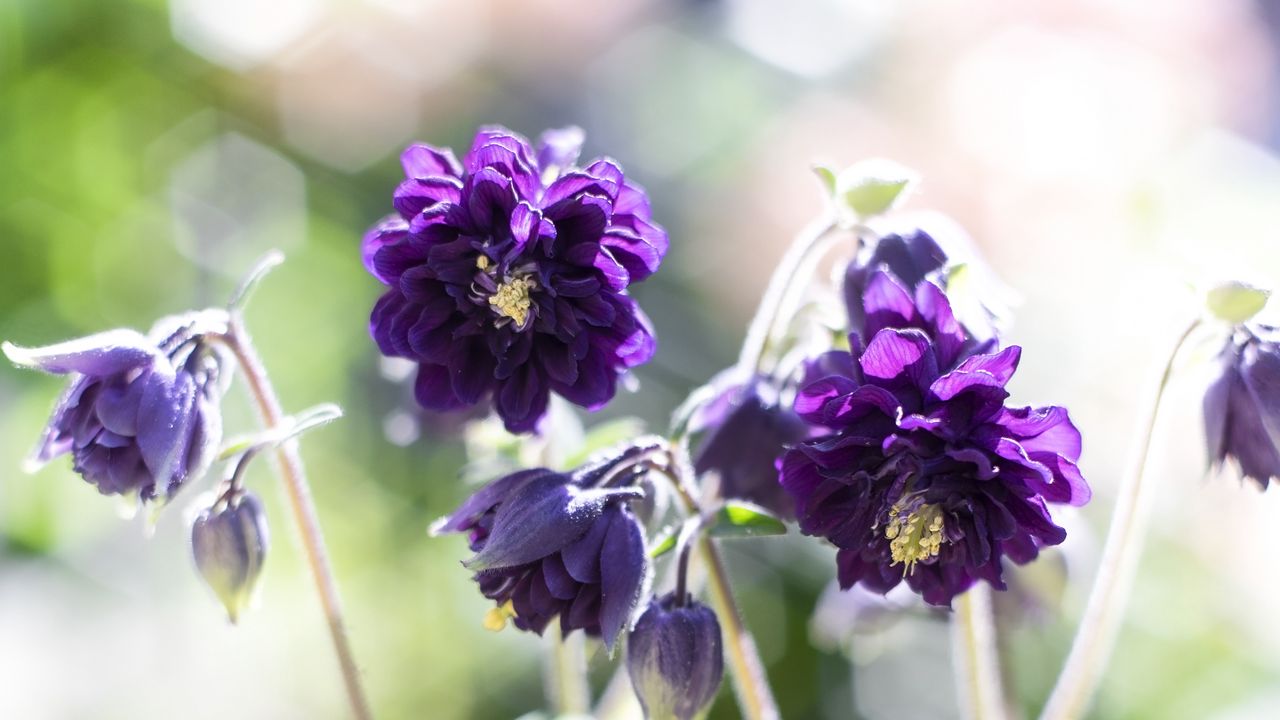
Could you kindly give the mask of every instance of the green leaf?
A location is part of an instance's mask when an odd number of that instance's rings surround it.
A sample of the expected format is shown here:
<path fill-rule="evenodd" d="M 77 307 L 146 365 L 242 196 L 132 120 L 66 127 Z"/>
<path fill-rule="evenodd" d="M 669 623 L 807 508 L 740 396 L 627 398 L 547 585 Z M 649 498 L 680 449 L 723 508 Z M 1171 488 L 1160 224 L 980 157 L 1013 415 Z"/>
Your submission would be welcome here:
<path fill-rule="evenodd" d="M 284 418 L 277 427 L 258 432 L 233 437 L 224 444 L 217 457 L 217 461 L 224 461 L 242 453 L 254 446 L 275 446 L 311 430 L 327 424 L 343 416 L 342 408 L 332 403 L 324 403 L 305 410 L 295 415 Z"/>
<path fill-rule="evenodd" d="M 671 551 L 676 547 L 680 530 L 680 525 L 665 527 L 653 541 L 650 545 L 648 552 L 650 558 L 655 559 Z"/>
<path fill-rule="evenodd" d="M 828 166 L 820 164 L 815 164 L 812 169 L 818 178 L 829 197 L 835 195 L 837 184 L 837 174 L 833 169 Z"/>
<path fill-rule="evenodd" d="M 892 161 L 881 159 L 872 159 L 856 163 L 840 173 L 836 180 L 835 197 L 837 203 L 860 220 L 887 212 L 902 202 L 917 179 L 917 175 L 906 167 Z"/>
<path fill-rule="evenodd" d="M 1219 319 L 1232 324 L 1240 323 L 1250 319 L 1263 309 L 1269 299 L 1270 291 L 1237 281 L 1232 281 L 1216 286 L 1209 290 L 1206 296 L 1206 306 L 1210 313 Z"/>
<path fill-rule="evenodd" d="M 728 502 L 717 512 L 709 531 L 712 536 L 729 538 L 782 535 L 787 532 L 785 524 L 762 507 L 747 502 L 734 500 Z"/>

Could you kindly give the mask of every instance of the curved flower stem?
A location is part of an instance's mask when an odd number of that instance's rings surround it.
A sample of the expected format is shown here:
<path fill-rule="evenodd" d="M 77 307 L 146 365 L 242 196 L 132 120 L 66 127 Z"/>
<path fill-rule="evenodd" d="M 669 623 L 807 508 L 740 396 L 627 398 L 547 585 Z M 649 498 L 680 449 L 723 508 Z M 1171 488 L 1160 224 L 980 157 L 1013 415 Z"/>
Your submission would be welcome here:
<path fill-rule="evenodd" d="M 771 276 L 764 295 L 750 324 L 739 357 L 738 368 L 751 372 L 758 372 L 766 349 L 779 321 L 790 313 L 784 311 L 795 281 L 804 274 L 806 263 L 824 241 L 838 227 L 831 213 L 825 213 L 807 225 L 795 239 L 782 258 L 777 268 Z"/>
<path fill-rule="evenodd" d="M 957 605 L 952 621 L 953 645 L 956 655 L 955 662 L 958 697 L 964 712 L 963 716 L 969 720 L 997 720 L 1007 717 L 1001 681 L 999 655 L 993 613 L 991 588 L 980 581 L 955 600 Z"/>
<path fill-rule="evenodd" d="M 765 670 L 752 636 L 743 621 L 733 596 L 728 574 L 718 548 L 713 539 L 703 534 L 699 541 L 699 550 L 706 564 L 711 603 L 722 625 L 735 693 L 743 717 L 749 720 L 778 720 L 780 716 Z"/>
<path fill-rule="evenodd" d="M 1099 569 L 1066 661 L 1041 716 L 1041 720 L 1074 720 L 1086 712 L 1115 642 L 1119 625 L 1126 607 L 1145 533 L 1149 491 L 1144 483 L 1144 473 L 1162 398 L 1171 377 L 1176 359 L 1187 340 L 1200 323 L 1198 318 L 1188 326 L 1175 343 L 1150 401 L 1150 409 L 1144 418 L 1134 456 L 1122 484 L 1112 515 Z"/>
<path fill-rule="evenodd" d="M 327 620 L 353 714 L 359 720 L 370 720 L 372 716 L 347 634 L 340 598 L 302 461 L 298 451 L 296 439 L 288 439 L 275 448 L 281 478 L 296 523 L 302 537 L 306 555 Z M 267 430 L 278 427 L 285 419 L 281 405 L 238 311 L 232 311 L 225 343 L 235 356 L 244 375 L 262 421 Z"/>
<path fill-rule="evenodd" d="M 763 664 L 750 631 L 746 627 L 733 595 L 730 579 L 718 547 L 714 540 L 706 534 L 699 534 L 697 547 L 706 567 L 711 604 L 722 626 L 732 682 L 741 714 L 747 720 L 779 720 L 780 716 Z M 702 510 L 694 489 L 687 479 L 691 470 L 686 447 L 681 442 L 673 442 L 671 448 L 673 457 L 672 467 L 662 469 L 671 479 L 677 494 L 688 516 L 701 516 Z"/>
<path fill-rule="evenodd" d="M 571 715 L 587 715 L 590 711 L 590 690 L 586 673 L 586 659 L 583 635 L 579 633 L 564 638 L 554 623 L 547 634 L 550 650 L 550 656 L 545 664 L 545 677 L 546 692 L 556 716 Z"/>

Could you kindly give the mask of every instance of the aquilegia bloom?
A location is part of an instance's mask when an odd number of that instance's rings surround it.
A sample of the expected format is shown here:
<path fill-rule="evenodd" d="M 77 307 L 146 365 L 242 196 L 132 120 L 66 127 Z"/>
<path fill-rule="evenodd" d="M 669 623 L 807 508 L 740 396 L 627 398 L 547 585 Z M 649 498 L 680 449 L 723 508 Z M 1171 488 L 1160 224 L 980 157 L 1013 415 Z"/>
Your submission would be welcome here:
<path fill-rule="evenodd" d="M 124 328 L 41 348 L 21 348 L 5 344 L 5 353 L 17 364 L 57 374 L 71 374 L 70 382 L 57 404 L 31 460 L 36 467 L 64 453 L 71 453 L 74 470 L 104 494 L 136 495 L 144 501 L 170 499 L 186 481 L 196 479 L 208 469 L 221 438 L 220 400 L 230 379 L 220 350 L 204 341 L 202 333 L 219 320 L 207 314 L 197 313 L 160 320 L 148 336 Z"/>
<path fill-rule="evenodd" d="M 1280 449 L 1277 445 L 1280 429 L 1280 329 L 1251 323 L 1236 327 L 1220 355 L 1221 371 L 1209 388 L 1204 399 L 1204 418 L 1207 442 L 1211 461 L 1220 467 L 1228 457 L 1234 458 L 1244 476 L 1253 478 L 1265 489 L 1272 477 L 1280 477 Z"/>
<path fill-rule="evenodd" d="M 1091 493 L 1075 463 L 1081 451 L 1081 438 L 1064 408 L 1007 408 L 1005 386 L 1019 363 L 1020 347 L 1011 346 L 993 354 L 974 354 L 975 343 L 956 322 L 945 294 L 929 281 L 918 283 L 913 296 L 890 272 L 874 271 L 864 294 L 865 326 L 849 337 L 853 352 L 831 351 L 814 363 L 795 404 L 799 415 L 827 433 L 799 444 L 781 460 L 781 482 L 794 499 L 802 532 L 825 537 L 837 546 L 838 580 L 845 589 L 857 583 L 882 594 L 904 580 L 930 604 L 945 605 L 979 578 L 1003 590 L 1002 559 L 1025 563 L 1036 557 L 1041 546 L 1062 543 L 1066 532 L 1052 521 L 1045 502 L 1084 504 Z"/>
<path fill-rule="evenodd" d="M 630 452 L 567 474 L 544 469 L 523 470 L 494 481 L 471 496 L 460 508 L 434 525 L 433 534 L 467 532 L 474 556 L 462 564 L 476 573 L 475 579 L 484 595 L 498 603 L 486 618 L 486 626 L 499 630 L 510 617 L 518 628 L 541 634 L 551 620 L 558 616 L 563 634 L 579 629 L 602 638 L 610 649 L 621 631 L 627 626 L 649 581 L 650 572 L 643 531 L 628 503 L 644 496 L 636 485 L 615 486 L 617 481 L 630 479 L 625 463 L 635 455 Z"/>
<path fill-rule="evenodd" d="M 419 366 L 414 395 L 425 408 L 444 410 L 473 406 L 489 397 L 509 431 L 530 432 L 544 414 L 551 391 L 592 410 L 612 399 L 620 374 L 650 359 L 656 347 L 648 319 L 625 290 L 656 271 L 668 247 L 667 233 L 652 221 L 647 195 L 610 159 L 596 159 L 583 168 L 574 167 L 583 138 L 575 128 L 545 132 L 537 147 L 503 127 L 483 127 L 460 164 L 448 150 L 414 144 L 401 155 L 407 179 L 395 191 L 395 214 L 384 219 L 363 238 L 363 255 L 367 269 L 389 288 L 372 309 L 371 332 L 383 354 L 413 359 Z"/>

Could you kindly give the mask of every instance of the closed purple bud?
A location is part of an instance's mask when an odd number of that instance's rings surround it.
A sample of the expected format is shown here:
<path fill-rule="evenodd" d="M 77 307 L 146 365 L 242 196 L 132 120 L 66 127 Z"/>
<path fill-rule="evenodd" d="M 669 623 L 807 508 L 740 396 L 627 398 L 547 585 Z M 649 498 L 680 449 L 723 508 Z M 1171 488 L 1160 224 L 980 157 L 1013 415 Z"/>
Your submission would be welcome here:
<path fill-rule="evenodd" d="M 649 720 L 692 720 L 714 699 L 723 678 L 723 662 L 721 630 L 715 613 L 705 605 L 692 600 L 679 606 L 673 593 L 660 598 L 654 598 L 629 635 L 627 651 L 627 667 L 632 685 Z"/>
<path fill-rule="evenodd" d="M 1265 490 L 1272 477 L 1280 477 L 1280 340 L 1280 329 L 1251 324 L 1236 328 L 1220 355 L 1220 373 L 1207 389 L 1203 407 L 1207 446 L 1211 461 L 1219 467 L 1230 457 L 1238 464 L 1243 476 L 1253 478 Z"/>
<path fill-rule="evenodd" d="M 201 512 L 193 524 L 191 539 L 195 564 L 202 577 L 225 607 L 231 622 L 235 623 L 243 610 L 252 602 L 269 544 L 269 536 L 265 512 L 261 503 L 255 495 L 246 491 L 235 491 L 229 499 L 221 499 L 213 506 Z"/>
<path fill-rule="evenodd" d="M 482 127 L 460 163 L 450 151 L 414 144 L 401 155 L 406 177 L 394 192 L 394 214 L 376 224 L 363 238 L 362 255 L 366 269 L 387 288 L 371 312 L 370 333 L 384 356 L 406 358 L 418 365 L 414 396 L 423 407 L 442 412 L 490 402 L 510 432 L 532 432 L 546 412 L 552 392 L 588 410 L 600 408 L 614 396 L 620 377 L 651 358 L 656 348 L 651 324 L 627 290 L 656 271 L 668 249 L 668 234 L 653 221 L 648 197 L 611 159 L 596 159 L 576 168 L 583 132 L 575 127 L 546 132 L 536 150 L 525 138 L 503 127 Z"/>
<path fill-rule="evenodd" d="M 745 379 L 734 368 L 721 373 L 712 382 L 717 394 L 690 422 L 690 430 L 705 433 L 694 452 L 693 461 L 698 475 L 714 471 L 719 478 L 721 494 L 725 497 L 748 500 L 765 508 L 780 517 L 794 518 L 794 503 L 779 483 L 776 461 L 789 446 L 808 437 L 808 425 L 795 414 L 790 404 L 781 402 L 778 388 L 767 378 L 757 376 Z"/>
<path fill-rule="evenodd" d="M 170 499 L 186 481 L 201 476 L 210 464 L 222 434 L 219 403 L 229 377 L 223 351 L 203 341 L 204 334 L 220 329 L 226 317 L 214 311 L 161 319 L 147 337 L 130 330 L 114 330 L 42 348 L 21 348 L 5 343 L 4 352 L 16 364 L 57 374 L 70 374 L 70 382 L 57 404 L 29 463 L 33 469 L 62 454 L 71 453 L 74 470 L 105 494 L 136 495 L 145 501 Z"/>

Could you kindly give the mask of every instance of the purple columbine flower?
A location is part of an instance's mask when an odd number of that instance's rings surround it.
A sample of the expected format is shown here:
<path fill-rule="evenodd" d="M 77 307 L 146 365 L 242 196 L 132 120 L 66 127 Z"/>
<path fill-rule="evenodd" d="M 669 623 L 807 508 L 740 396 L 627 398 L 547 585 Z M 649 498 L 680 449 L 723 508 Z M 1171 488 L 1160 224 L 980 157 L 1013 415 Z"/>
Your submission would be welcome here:
<path fill-rule="evenodd" d="M 105 495 L 137 495 L 142 501 L 169 500 L 187 481 L 199 478 L 209 467 L 221 438 L 222 427 L 219 403 L 230 377 L 222 350 L 205 342 L 203 335 L 221 322 L 206 312 L 160 320 L 148 336 L 123 328 L 41 348 L 21 348 L 5 343 L 5 354 L 18 365 L 71 376 L 70 382 L 57 404 L 29 464 L 33 469 L 64 453 L 71 453 L 74 470 Z"/>
<path fill-rule="evenodd" d="M 1053 522 L 1045 502 L 1082 505 L 1091 493 L 1077 466 L 1082 439 L 1063 408 L 1006 407 L 1006 386 L 1018 363 L 1021 348 L 1013 345 L 993 354 L 974 354 L 973 343 L 954 318 L 945 294 L 933 282 L 920 282 L 913 296 L 885 270 L 871 276 L 864 297 L 865 328 L 849 337 L 853 352 L 829 352 L 814 363 L 795 404 L 801 417 L 827 432 L 792 449 L 781 460 L 781 482 L 795 501 L 802 533 L 828 538 L 837 547 L 838 579 L 843 589 L 859 584 L 883 594 L 904 580 L 930 604 L 945 605 L 979 578 L 1003 590 L 1002 558 L 1025 564 L 1037 556 L 1040 546 L 1062 543 L 1066 533 Z"/>
<path fill-rule="evenodd" d="M 720 479 L 720 494 L 725 497 L 748 500 L 783 518 L 794 518 L 794 503 L 778 481 L 776 462 L 788 446 L 808 436 L 809 426 L 796 415 L 790 404 L 781 402 L 779 388 L 771 379 L 761 376 L 747 376 L 732 367 L 712 380 L 715 396 L 707 405 L 700 409 L 690 423 L 690 431 L 705 433 L 694 453 L 693 462 L 698 475 L 714 471 Z"/>
<path fill-rule="evenodd" d="M 1236 461 L 1243 476 L 1254 478 L 1265 491 L 1272 477 L 1280 477 L 1280 370 L 1280 329 L 1251 323 L 1235 327 L 1220 355 L 1220 372 L 1207 391 L 1203 404 L 1206 438 L 1211 461 L 1219 467 L 1230 457 Z"/>
<path fill-rule="evenodd" d="M 618 485 L 635 479 L 627 464 L 640 452 L 634 448 L 625 453 L 566 474 L 540 468 L 520 471 L 499 479 L 481 489 L 432 528 L 433 534 L 465 532 L 475 555 L 462 565 L 476 572 L 474 578 L 484 595 L 498 604 L 485 618 L 486 628 L 501 629 L 509 617 L 519 629 L 541 634 L 551 620 L 558 616 L 563 634 L 578 630 L 601 637 L 610 649 L 621 631 L 626 628 L 649 581 L 650 569 L 642 527 L 627 503 L 645 496 L 635 484 Z"/>
<path fill-rule="evenodd" d="M 584 168 L 574 167 L 583 137 L 576 127 L 544 133 L 536 149 L 525 138 L 501 127 L 483 127 L 460 164 L 448 150 L 414 144 L 401 155 L 407 179 L 395 190 L 395 214 L 384 219 L 363 238 L 363 256 L 367 269 L 389 288 L 372 309 L 371 333 L 384 355 L 409 358 L 419 364 L 414 396 L 425 408 L 447 410 L 472 406 L 489 397 L 510 431 L 532 431 L 545 412 L 551 391 L 587 409 L 598 409 L 614 396 L 619 375 L 651 358 L 656 347 L 648 319 L 625 290 L 656 271 L 669 245 L 665 230 L 652 222 L 648 196 L 609 158 L 593 160 Z"/>
<path fill-rule="evenodd" d="M 715 613 L 705 605 L 691 600 L 679 605 L 672 593 L 653 600 L 637 622 L 628 639 L 627 668 L 634 689 L 647 717 L 692 720 L 714 699 L 723 678 L 723 660 L 721 630 Z"/>

